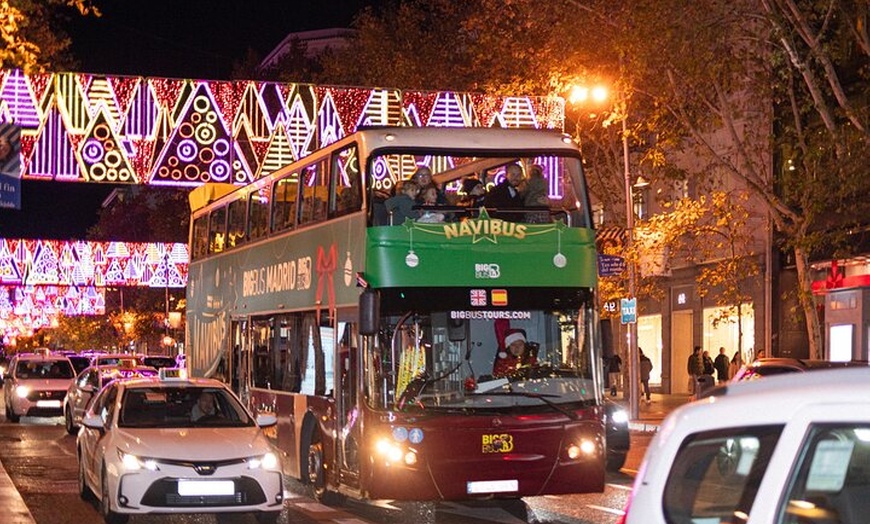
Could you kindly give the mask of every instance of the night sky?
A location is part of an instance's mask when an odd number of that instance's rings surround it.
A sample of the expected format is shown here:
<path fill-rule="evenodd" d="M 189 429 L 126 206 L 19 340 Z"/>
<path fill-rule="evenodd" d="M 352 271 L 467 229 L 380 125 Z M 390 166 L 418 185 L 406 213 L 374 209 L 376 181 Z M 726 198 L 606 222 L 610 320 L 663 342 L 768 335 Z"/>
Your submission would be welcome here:
<path fill-rule="evenodd" d="M 73 41 L 72 51 L 81 63 L 78 72 L 103 74 L 228 80 L 235 61 L 241 61 L 250 48 L 263 58 L 290 32 L 349 26 L 355 14 L 366 5 L 375 4 L 378 0 L 343 0 L 334 2 L 311 0 L 152 0 L 145 2 L 130 0 L 93 0 L 103 13 L 102 17 L 73 18 L 66 27 Z M 113 188 L 103 185 L 82 183 L 26 181 L 22 182 L 22 210 L 0 209 L 0 238 L 83 239 L 88 228 L 96 222 L 97 210 Z"/>

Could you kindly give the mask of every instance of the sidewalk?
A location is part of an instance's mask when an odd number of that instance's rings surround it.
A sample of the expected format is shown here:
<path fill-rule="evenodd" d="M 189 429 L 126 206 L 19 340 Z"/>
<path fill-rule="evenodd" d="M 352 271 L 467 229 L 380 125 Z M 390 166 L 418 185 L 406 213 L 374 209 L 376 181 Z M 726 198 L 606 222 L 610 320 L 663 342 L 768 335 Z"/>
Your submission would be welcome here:
<path fill-rule="evenodd" d="M 647 404 L 642 398 L 639 405 L 639 414 L 638 418 L 630 422 L 629 427 L 632 431 L 651 432 L 657 431 L 664 418 L 671 412 L 677 408 L 694 400 L 693 396 L 689 394 L 667 394 L 651 393 L 651 403 Z M 620 392 L 616 397 L 610 397 L 627 409 L 629 409 L 628 401 L 624 398 L 623 392 Z"/>
<path fill-rule="evenodd" d="M 0 507 L 4 508 L 4 515 L 1 521 L 5 524 L 36 524 L 32 516 L 18 491 L 11 480 L 1 462 L 0 464 Z"/>

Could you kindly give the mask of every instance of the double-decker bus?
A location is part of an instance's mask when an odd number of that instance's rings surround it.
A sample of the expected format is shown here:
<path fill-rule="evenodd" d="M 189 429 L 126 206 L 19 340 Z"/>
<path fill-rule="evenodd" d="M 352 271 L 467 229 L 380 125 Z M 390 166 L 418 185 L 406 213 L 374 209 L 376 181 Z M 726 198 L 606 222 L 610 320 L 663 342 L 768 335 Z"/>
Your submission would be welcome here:
<path fill-rule="evenodd" d="M 390 127 L 362 129 L 250 184 L 226 193 L 205 187 L 195 190 L 205 202 L 191 214 L 191 258 L 187 296 L 187 362 L 193 376 L 221 376 L 253 409 L 274 410 L 280 421 L 269 434 L 284 455 L 285 473 L 310 484 L 316 498 L 334 494 L 364 499 L 459 500 L 602 491 L 605 477 L 605 437 L 602 408 L 594 236 L 580 153 L 570 138 L 558 132 L 524 129 Z M 457 206 L 463 180 L 473 176 L 493 192 L 518 165 L 523 175 L 542 171 L 546 187 L 546 206 Z M 392 220 L 385 198 L 424 165 L 443 190 L 446 203 L 422 206 L 442 221 Z"/>

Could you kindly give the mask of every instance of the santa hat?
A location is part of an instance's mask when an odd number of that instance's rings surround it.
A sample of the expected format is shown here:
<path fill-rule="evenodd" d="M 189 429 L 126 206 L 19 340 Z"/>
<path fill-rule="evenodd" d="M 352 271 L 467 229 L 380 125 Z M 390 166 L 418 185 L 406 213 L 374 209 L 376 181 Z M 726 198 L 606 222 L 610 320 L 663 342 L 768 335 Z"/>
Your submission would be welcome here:
<path fill-rule="evenodd" d="M 526 340 L 522 332 L 518 330 L 515 330 L 510 332 L 505 336 L 504 341 L 505 347 L 510 346 L 513 342 L 520 341 L 526 342 Z"/>

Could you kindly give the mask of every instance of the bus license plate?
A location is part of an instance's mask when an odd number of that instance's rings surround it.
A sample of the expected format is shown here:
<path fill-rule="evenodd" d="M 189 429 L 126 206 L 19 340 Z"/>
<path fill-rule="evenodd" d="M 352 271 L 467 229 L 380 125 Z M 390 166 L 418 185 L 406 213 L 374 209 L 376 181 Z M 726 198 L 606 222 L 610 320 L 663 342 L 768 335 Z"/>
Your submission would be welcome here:
<path fill-rule="evenodd" d="M 467 494 L 503 493 L 510 492 L 514 492 L 518 491 L 518 480 L 498 480 L 496 481 L 475 481 L 467 482 Z"/>
<path fill-rule="evenodd" d="M 178 480 L 178 494 L 182 496 L 204 496 L 233 495 L 235 492 L 233 481 L 196 481 Z"/>

